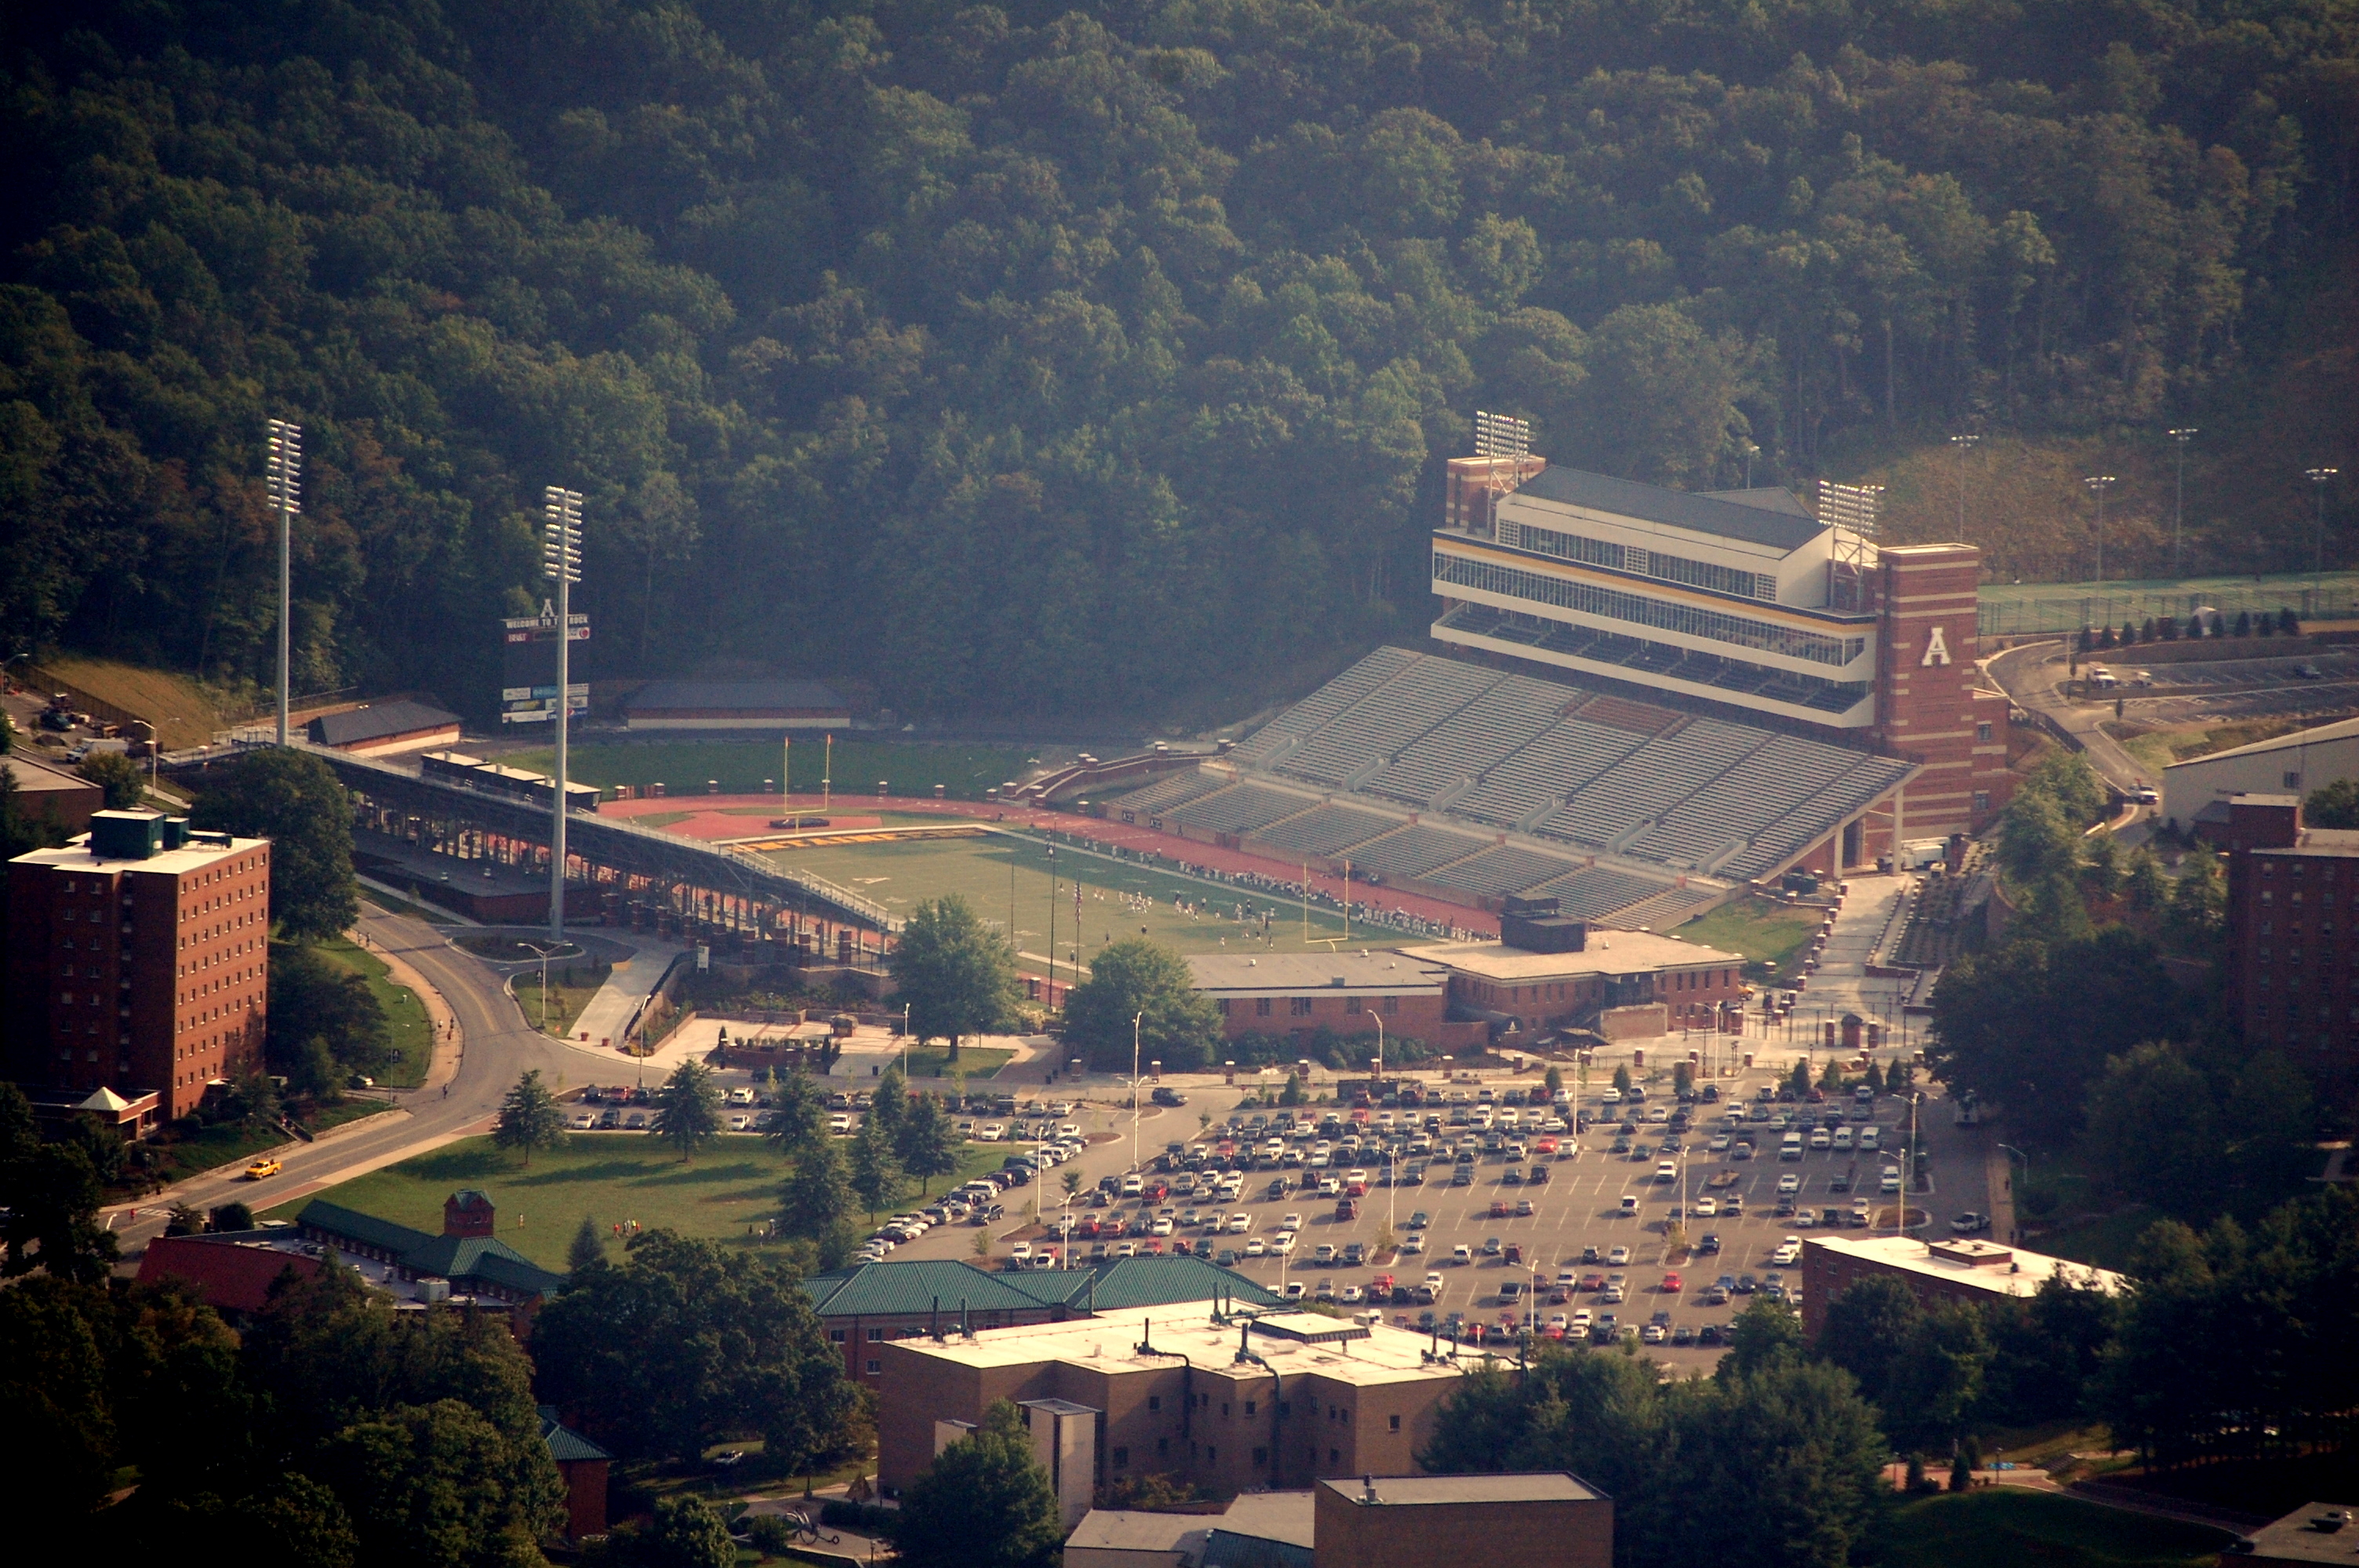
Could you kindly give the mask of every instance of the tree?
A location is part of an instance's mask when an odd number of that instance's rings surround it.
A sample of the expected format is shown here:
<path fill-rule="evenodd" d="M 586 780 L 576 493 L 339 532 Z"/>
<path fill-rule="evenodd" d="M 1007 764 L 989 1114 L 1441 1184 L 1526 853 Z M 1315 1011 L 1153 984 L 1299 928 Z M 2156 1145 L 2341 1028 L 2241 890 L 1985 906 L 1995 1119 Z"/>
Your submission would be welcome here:
<path fill-rule="evenodd" d="M 838 1268 L 853 1248 L 848 1217 L 855 1202 L 840 1148 L 831 1138 L 807 1147 L 798 1156 L 794 1169 L 783 1186 L 780 1223 L 785 1233 L 814 1243 L 822 1268 Z"/>
<path fill-rule="evenodd" d="M 922 1194 L 932 1177 L 951 1173 L 958 1168 L 962 1145 L 956 1128 L 935 1096 L 920 1096 L 911 1101 L 896 1134 L 895 1155 L 903 1171 L 919 1180 Z"/>
<path fill-rule="evenodd" d="M 905 1178 L 891 1141 L 874 1115 L 867 1117 L 851 1141 L 848 1177 L 850 1186 L 867 1210 L 872 1223 L 878 1210 L 889 1208 L 900 1196 Z"/>
<path fill-rule="evenodd" d="M 1723 1360 L 1735 1375 L 1747 1376 L 1800 1357 L 1804 1341 L 1799 1315 L 1785 1303 L 1758 1296 L 1738 1314 L 1731 1325 L 1731 1354 Z"/>
<path fill-rule="evenodd" d="M 603 1265 L 606 1260 L 606 1237 L 592 1216 L 585 1215 L 568 1248 L 568 1271 L 572 1274 L 579 1274 L 589 1269 Z"/>
<path fill-rule="evenodd" d="M 1560 1069 L 1554 1064 L 1548 1067 L 1544 1076 L 1544 1087 L 1551 1097 L 1560 1092 L 1563 1087 L 1563 1078 Z"/>
<path fill-rule="evenodd" d="M 799 1065 L 780 1079 L 774 1076 L 774 1091 L 768 1138 L 788 1155 L 827 1141 L 824 1098 L 808 1075 Z"/>
<path fill-rule="evenodd" d="M 352 868 L 351 807 L 347 795 L 325 762 L 307 752 L 272 748 L 255 751 L 208 771 L 190 815 L 192 827 L 271 839 L 271 914 L 287 940 L 307 944 L 327 939 L 348 928 L 358 915 L 358 885 Z"/>
<path fill-rule="evenodd" d="M 344 1072 L 374 1074 L 394 1061 L 395 1052 L 390 1025 L 382 1005 L 363 977 L 310 947 L 275 943 L 271 949 L 264 1056 L 277 1071 L 290 1074 L 316 1042 Z"/>
<path fill-rule="evenodd" d="M 852 1403 L 840 1350 L 832 1348 L 793 1271 L 777 1262 L 658 1228 L 632 1237 L 621 1262 L 592 1270 L 541 1308 L 534 1325 L 536 1390 L 590 1434 L 624 1455 L 695 1462 L 707 1445 L 732 1432 L 759 1431 L 775 1467 L 790 1473 L 829 1448 Z"/>
<path fill-rule="evenodd" d="M 317 1460 L 373 1558 L 496 1567 L 526 1558 L 541 1535 L 561 1524 L 563 1489 L 538 1433 L 519 1443 L 463 1401 L 451 1397 L 423 1406 L 397 1405 L 336 1433 Z"/>
<path fill-rule="evenodd" d="M 87 1152 L 71 1142 L 39 1143 L 0 1164 L 0 1241 L 5 1241 L 5 1261 L 0 1263 L 0 1275 L 17 1277 L 38 1270 L 62 1280 L 91 1283 L 104 1279 L 118 1256 L 117 1238 L 97 1220 L 103 1195 L 99 1176 Z"/>
<path fill-rule="evenodd" d="M 1797 1058 L 1793 1064 L 1788 1075 L 1787 1086 L 1796 1099 L 1806 1099 L 1812 1086 L 1807 1058 Z"/>
<path fill-rule="evenodd" d="M 920 1042 L 946 1035 L 954 1056 L 962 1036 L 999 1028 L 1019 1000 L 1014 948 L 1007 939 L 986 929 L 964 897 L 953 894 L 919 903 L 908 918 L 889 961 L 897 990 L 909 1008 L 910 1028 Z"/>
<path fill-rule="evenodd" d="M 2207 1081 L 2177 1047 L 2162 1043 L 2146 1043 L 2107 1061 L 2103 1075 L 2089 1087 L 2085 1144 L 2112 1177 L 2125 1188 L 2145 1194 L 2169 1212 L 2195 1219 L 2208 1219 L 2222 1191 L 2219 1132 L 2213 1096 Z"/>
<path fill-rule="evenodd" d="M 634 1543 L 633 1560 L 647 1568 L 734 1568 L 739 1558 L 727 1524 L 711 1504 L 699 1496 L 661 1498 L 657 1502 L 651 1522 Z"/>
<path fill-rule="evenodd" d="M 649 1131 L 677 1148 L 684 1162 L 721 1130 L 721 1097 L 709 1069 L 695 1061 L 681 1061 L 655 1095 L 656 1113 Z"/>
<path fill-rule="evenodd" d="M 2306 825 L 2315 827 L 2343 829 L 2359 827 L 2359 777 L 2336 780 L 2311 793 L 2304 802 L 2303 819 Z"/>
<path fill-rule="evenodd" d="M 1892 1381 L 1892 1368 L 1923 1315 L 1924 1308 L 1904 1281 L 1889 1275 L 1873 1274 L 1858 1280 L 1826 1303 L 1824 1321 L 1814 1350 L 1817 1355 L 1851 1373 L 1866 1397 L 1874 1402 L 1886 1399 Z"/>
<path fill-rule="evenodd" d="M 145 782 L 136 764 L 126 755 L 117 752 L 97 752 L 86 755 L 76 770 L 82 778 L 102 785 L 104 806 L 108 809 L 126 809 L 138 806 L 144 798 Z"/>
<path fill-rule="evenodd" d="M 1049 1475 L 1033 1456 L 1029 1436 L 1014 1404 L 1003 1400 L 993 1402 L 975 1429 L 943 1450 L 908 1487 L 889 1530 L 900 1561 L 911 1568 L 1049 1568 L 1063 1543 L 1060 1512 Z"/>
<path fill-rule="evenodd" d="M 1194 989 L 1192 972 L 1176 949 L 1136 936 L 1103 946 L 1092 958 L 1090 979 L 1068 992 L 1065 1010 L 1066 1038 L 1088 1058 L 1093 1070 L 1129 1073 L 1134 1056 L 1134 1018 L 1139 1061 L 1160 1060 L 1168 1070 L 1185 1071 L 1202 1065 L 1221 1032 L 1219 1013 L 1212 1000 Z"/>
<path fill-rule="evenodd" d="M 1612 1085 L 1617 1092 L 1626 1095 L 1632 1087 L 1633 1081 L 1627 1066 L 1617 1065 L 1614 1072 Z"/>
<path fill-rule="evenodd" d="M 213 1233 L 234 1233 L 255 1229 L 255 1218 L 250 1206 L 242 1202 L 231 1201 L 213 1207 L 208 1212 L 206 1228 Z"/>
<path fill-rule="evenodd" d="M 872 1096 L 864 1120 L 877 1125 L 888 1146 L 897 1144 L 909 1101 L 906 1079 L 897 1065 L 888 1065 L 885 1069 Z"/>
<path fill-rule="evenodd" d="M 565 1141 L 565 1117 L 550 1092 L 541 1082 L 538 1069 L 527 1070 L 504 1098 L 493 1133 L 493 1141 L 497 1148 L 523 1152 L 527 1169 L 533 1150 L 562 1148 Z"/>

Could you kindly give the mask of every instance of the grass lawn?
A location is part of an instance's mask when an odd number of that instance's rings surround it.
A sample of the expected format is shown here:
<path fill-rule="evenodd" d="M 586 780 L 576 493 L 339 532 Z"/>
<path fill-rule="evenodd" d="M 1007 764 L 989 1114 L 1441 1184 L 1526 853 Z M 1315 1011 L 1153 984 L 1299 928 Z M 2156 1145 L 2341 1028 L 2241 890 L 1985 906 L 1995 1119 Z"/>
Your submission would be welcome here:
<path fill-rule="evenodd" d="M 540 977 L 538 971 L 521 972 L 514 978 L 514 989 L 527 1019 L 540 1024 L 546 1033 L 557 1038 L 566 1038 L 572 1033 L 571 1021 L 577 1019 L 603 985 L 602 980 L 568 984 L 561 974 L 553 965 L 549 976 L 548 1012 L 545 1021 L 541 1011 Z"/>
<path fill-rule="evenodd" d="M 985 790 L 1023 774 L 1031 752 L 1015 748 L 904 743 L 837 738 L 830 767 L 827 747 L 819 737 L 797 738 L 791 746 L 793 790 L 817 795 L 825 770 L 848 811 L 861 795 L 874 796 L 877 780 L 886 780 L 893 794 L 929 795 L 939 784 L 951 798 L 981 799 Z M 670 790 L 701 795 L 708 780 L 717 782 L 723 793 L 748 794 L 777 787 L 782 762 L 782 746 L 766 742 L 686 741 L 576 745 L 569 750 L 569 773 L 575 781 L 599 785 L 666 784 Z M 545 771 L 553 764 L 553 751 L 535 751 L 501 756 L 508 765 Z"/>
<path fill-rule="evenodd" d="M 2218 1550 L 2232 1538 L 2217 1530 L 2112 1509 L 2069 1497 L 1998 1487 L 1967 1494 L 1933 1496 L 1901 1506 L 1868 1556 L 1880 1568 L 1981 1568 L 1985 1564 L 2035 1563 L 2049 1568 L 2191 1568 L 2218 1563 Z"/>
<path fill-rule="evenodd" d="M 2039 1252 L 2118 1271 L 2124 1268 L 2136 1243 L 2147 1227 L 2165 1217 L 2141 1205 L 2115 1214 L 2040 1233 L 2030 1242 Z"/>
<path fill-rule="evenodd" d="M 1308 946 L 1325 949 L 1344 935 L 1340 915 L 1314 908 L 1310 921 L 1311 941 L 1306 945 L 1299 904 L 1067 849 L 1055 858 L 1054 929 L 1058 961 L 1074 961 L 1074 877 L 1082 879 L 1082 958 L 1111 940 L 1142 932 L 1184 953 L 1263 950 L 1259 912 L 1270 912 L 1274 951 L 1300 952 Z M 808 871 L 906 914 L 919 902 L 952 893 L 962 894 L 993 929 L 1006 931 L 1012 905 L 1017 945 L 1024 953 L 1046 955 L 1050 927 L 1050 862 L 1044 847 L 1027 838 L 996 834 L 978 838 L 785 849 L 766 857 L 786 869 Z M 1136 912 L 1125 900 L 1126 893 L 1152 901 Z M 1184 913 L 1173 903 L 1175 896 L 1187 900 L 1196 913 Z M 1239 909 L 1256 912 L 1240 923 Z"/>
<path fill-rule="evenodd" d="M 397 1058 L 375 1075 L 381 1086 L 392 1087 L 414 1087 L 422 1083 L 430 1063 L 433 1044 L 431 1024 L 421 1000 L 413 990 L 394 981 L 384 961 L 342 937 L 317 945 L 316 950 L 322 957 L 361 976 L 384 1010 Z"/>
<path fill-rule="evenodd" d="M 765 1139 L 749 1135 L 724 1136 L 689 1163 L 649 1135 L 571 1134 L 561 1149 L 535 1152 L 527 1168 L 521 1156 L 495 1149 L 488 1136 L 465 1140 L 347 1182 L 315 1195 L 375 1216 L 440 1235 L 444 1200 L 459 1186 L 486 1191 L 498 1210 L 498 1237 L 545 1268 L 562 1271 L 571 1237 L 586 1214 L 608 1235 L 615 1222 L 636 1219 L 645 1229 L 669 1227 L 683 1234 L 764 1250 L 781 1244 L 754 1238 L 751 1227 L 775 1217 L 788 1164 Z M 1002 1163 L 1006 1145 L 965 1145 L 960 1173 L 929 1184 L 934 1193 Z M 264 1217 L 291 1218 L 307 1197 Z"/>
<path fill-rule="evenodd" d="M 951 1059 L 946 1046 L 936 1045 L 924 1050 L 912 1050 L 908 1056 L 908 1075 L 911 1077 L 944 1077 L 953 1070 L 963 1073 L 970 1080 L 988 1079 L 1016 1054 L 1014 1050 L 963 1046 L 955 1061 Z"/>
<path fill-rule="evenodd" d="M 1679 926 L 1673 934 L 1681 939 L 1745 956 L 1754 979 L 1789 979 L 1791 968 L 1820 925 L 1820 917 L 1811 911 L 1796 909 L 1761 899 L 1739 899 Z"/>

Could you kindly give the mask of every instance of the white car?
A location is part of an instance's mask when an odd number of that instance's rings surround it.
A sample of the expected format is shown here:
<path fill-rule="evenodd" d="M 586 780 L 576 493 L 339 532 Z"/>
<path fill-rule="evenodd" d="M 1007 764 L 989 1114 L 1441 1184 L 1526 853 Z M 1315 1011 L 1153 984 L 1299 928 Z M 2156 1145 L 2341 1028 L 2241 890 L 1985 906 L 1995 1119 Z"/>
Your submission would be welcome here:
<path fill-rule="evenodd" d="M 1886 1166 L 1883 1170 L 1880 1181 L 1880 1192 L 1886 1194 L 1898 1194 L 1901 1190 L 1901 1175 L 1897 1167 Z"/>
<path fill-rule="evenodd" d="M 1240 1211 L 1230 1215 L 1225 1227 L 1226 1232 L 1230 1234 L 1245 1234 L 1251 1229 L 1251 1217 L 1249 1214 Z"/>
<path fill-rule="evenodd" d="M 1777 1192 L 1781 1195 L 1789 1195 L 1799 1192 L 1800 1184 L 1799 1177 L 1792 1173 L 1779 1176 L 1777 1185 Z"/>
<path fill-rule="evenodd" d="M 852 1130 L 851 1118 L 846 1114 L 840 1113 L 830 1116 L 828 1124 L 830 1134 L 837 1136 L 849 1136 Z"/>
<path fill-rule="evenodd" d="M 1283 1299 L 1289 1302 L 1300 1301 L 1308 1292 L 1303 1281 L 1288 1281 L 1281 1292 Z"/>
<path fill-rule="evenodd" d="M 1880 1128 L 1872 1125 L 1859 1129 L 1857 1138 L 1857 1148 L 1863 1152 L 1877 1152 L 1880 1147 Z"/>
<path fill-rule="evenodd" d="M 1149 1227 L 1151 1235 L 1158 1237 L 1168 1237 L 1173 1234 L 1175 1227 L 1172 1219 L 1169 1217 L 1158 1217 Z"/>
<path fill-rule="evenodd" d="M 1771 1255 L 1771 1263 L 1780 1267 L 1790 1266 L 1798 1262 L 1801 1255 L 1802 1242 L 1799 1236 L 1787 1235 Z"/>
<path fill-rule="evenodd" d="M 1709 1141 L 1708 1149 L 1710 1152 L 1722 1153 L 1729 1150 L 1732 1144 L 1732 1139 L 1730 1134 L 1723 1132 L 1713 1135 Z"/>
<path fill-rule="evenodd" d="M 1267 1245 L 1262 1238 L 1253 1238 L 1247 1241 L 1244 1249 L 1244 1256 L 1247 1258 L 1258 1258 L 1266 1256 L 1268 1251 Z"/>
<path fill-rule="evenodd" d="M 977 1141 L 995 1142 L 1004 1141 L 1007 1135 L 1006 1125 L 997 1123 L 989 1123 L 981 1128 L 976 1134 Z M 832 1119 L 842 1120 L 847 1119 L 838 1118 Z"/>
<path fill-rule="evenodd" d="M 1011 1257 L 1019 1263 L 1027 1262 L 1032 1255 L 1032 1248 L 1030 1242 L 1016 1242 L 1011 1249 Z"/>
<path fill-rule="evenodd" d="M 1078 1138 L 1082 1134 L 1077 1123 L 1066 1122 L 1060 1125 L 1057 1130 L 1060 1140 Z"/>
<path fill-rule="evenodd" d="M 1625 1267 L 1630 1263 L 1631 1250 L 1627 1246 L 1617 1246 L 1610 1249 L 1607 1257 L 1608 1266 L 1618 1268 Z"/>
<path fill-rule="evenodd" d="M 729 1130 L 734 1132 L 744 1132 L 750 1130 L 752 1123 L 752 1118 L 745 1114 L 736 1114 L 730 1117 L 728 1122 Z"/>
<path fill-rule="evenodd" d="M 1303 1217 L 1300 1213 L 1289 1212 L 1282 1216 L 1277 1227 L 1282 1231 L 1289 1233 L 1299 1232 L 1303 1227 Z"/>
<path fill-rule="evenodd" d="M 1718 1201 L 1711 1197 L 1703 1197 L 1695 1201 L 1692 1209 L 1694 1217 L 1700 1218 L 1709 1218 L 1715 1217 L 1719 1212 Z"/>
<path fill-rule="evenodd" d="M 1135 1173 L 1124 1176 L 1120 1185 L 1121 1195 L 1126 1198 L 1138 1197 L 1143 1192 L 1144 1182 L 1142 1177 Z"/>
<path fill-rule="evenodd" d="M 1343 1304 L 1357 1304 L 1365 1300 L 1365 1292 L 1362 1286 L 1355 1283 L 1345 1285 L 1341 1293 Z"/>
<path fill-rule="evenodd" d="M 1422 1234 L 1412 1233 L 1401 1241 L 1397 1249 L 1399 1255 L 1404 1257 L 1423 1255 L 1425 1249 L 1425 1242 Z"/>
<path fill-rule="evenodd" d="M 1295 1249 L 1297 1238 L 1295 1232 L 1289 1230 L 1277 1233 L 1269 1242 L 1268 1250 L 1273 1255 L 1290 1255 Z"/>
<path fill-rule="evenodd" d="M 585 1111 L 575 1114 L 571 1120 L 571 1126 L 576 1130 L 591 1130 L 595 1128 L 597 1120 L 595 1113 Z"/>
<path fill-rule="evenodd" d="M 1462 1266 L 1472 1265 L 1472 1248 L 1466 1244 L 1458 1244 L 1451 1249 L 1451 1260 L 1453 1264 Z"/>

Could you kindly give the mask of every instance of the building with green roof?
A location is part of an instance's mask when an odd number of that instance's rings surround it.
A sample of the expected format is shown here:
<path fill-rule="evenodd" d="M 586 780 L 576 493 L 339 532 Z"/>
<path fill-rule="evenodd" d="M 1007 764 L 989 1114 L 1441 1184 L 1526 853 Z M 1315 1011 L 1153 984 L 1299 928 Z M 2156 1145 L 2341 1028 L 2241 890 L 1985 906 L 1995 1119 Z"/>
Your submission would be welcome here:
<path fill-rule="evenodd" d="M 488 1196 L 470 1190 L 446 1204 L 446 1233 L 437 1236 L 318 1198 L 310 1202 L 295 1218 L 302 1238 L 335 1248 L 340 1252 L 380 1261 L 407 1280 L 442 1279 L 454 1293 L 516 1303 L 532 1303 L 562 1288 L 566 1276 L 547 1271 L 487 1231 L 494 1212 Z"/>

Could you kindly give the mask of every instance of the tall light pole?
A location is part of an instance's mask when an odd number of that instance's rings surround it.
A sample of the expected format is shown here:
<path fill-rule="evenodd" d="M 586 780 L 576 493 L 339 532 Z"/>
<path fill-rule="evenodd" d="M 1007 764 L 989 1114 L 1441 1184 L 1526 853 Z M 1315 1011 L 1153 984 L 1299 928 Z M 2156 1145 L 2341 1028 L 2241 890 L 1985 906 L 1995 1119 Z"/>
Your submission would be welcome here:
<path fill-rule="evenodd" d="M 1965 460 L 1969 452 L 1978 444 L 1981 438 L 1978 434 L 1962 434 L 1950 437 L 1949 441 L 1958 457 L 1957 478 L 1958 530 L 1961 543 L 1964 540 L 1966 492 L 1966 470 Z"/>
<path fill-rule="evenodd" d="M 1133 1171 L 1143 1174 L 1140 1149 L 1140 1108 L 1139 1101 L 1141 1044 L 1140 1035 L 1143 1015 L 1142 1011 L 1134 1016 L 1133 1111 L 1134 1155 Z"/>
<path fill-rule="evenodd" d="M 564 942 L 568 746 L 570 720 L 570 586 L 580 579 L 582 535 L 581 523 L 582 493 L 553 485 L 544 490 L 543 573 L 556 581 L 557 646 L 553 811 L 551 838 L 550 932 L 554 941 Z"/>
<path fill-rule="evenodd" d="M 2317 523 L 2313 578 L 2313 616 L 2319 613 L 2319 601 L 2322 592 L 2323 542 L 2327 490 L 2332 481 L 2339 472 L 2339 469 L 2332 467 L 2314 467 L 2305 470 L 2307 477 L 2312 481 L 2317 496 Z"/>
<path fill-rule="evenodd" d="M 2177 470 L 2175 491 L 2172 571 L 2175 578 L 2180 575 L 2183 535 L 2183 504 L 2185 454 L 2189 441 L 2201 432 L 2199 427 L 2174 427 L 2166 432 L 2177 446 Z"/>
<path fill-rule="evenodd" d="M 2104 507 L 2106 492 L 2117 481 L 2114 475 L 2086 476 L 2082 482 L 2095 495 L 2097 511 L 2096 535 L 2096 580 L 2103 581 L 2104 577 Z"/>
<path fill-rule="evenodd" d="M 301 460 L 301 428 L 291 422 L 272 418 L 267 421 L 266 489 L 278 520 L 279 568 L 278 586 L 277 744 L 283 748 L 289 744 L 290 623 L 291 616 L 291 516 L 299 512 Z"/>
<path fill-rule="evenodd" d="M 519 942 L 537 955 L 539 960 L 539 985 L 541 1007 L 540 1029 L 545 1035 L 549 1018 L 549 1005 L 547 994 L 548 976 L 548 961 L 552 953 L 560 950 L 561 941 L 546 948 L 537 944 Z"/>

